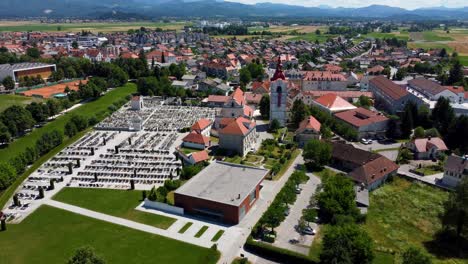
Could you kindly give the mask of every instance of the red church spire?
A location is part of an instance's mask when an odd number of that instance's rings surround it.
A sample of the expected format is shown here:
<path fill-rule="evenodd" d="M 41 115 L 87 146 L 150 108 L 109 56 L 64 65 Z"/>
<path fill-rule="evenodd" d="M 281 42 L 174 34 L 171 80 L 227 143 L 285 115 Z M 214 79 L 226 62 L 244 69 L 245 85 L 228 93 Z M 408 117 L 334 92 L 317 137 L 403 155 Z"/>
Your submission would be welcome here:
<path fill-rule="evenodd" d="M 282 70 L 281 57 L 281 55 L 279 55 L 278 58 L 276 70 L 272 78 L 271 77 L 271 81 L 276 81 L 278 79 L 286 80 L 284 74 Z"/>

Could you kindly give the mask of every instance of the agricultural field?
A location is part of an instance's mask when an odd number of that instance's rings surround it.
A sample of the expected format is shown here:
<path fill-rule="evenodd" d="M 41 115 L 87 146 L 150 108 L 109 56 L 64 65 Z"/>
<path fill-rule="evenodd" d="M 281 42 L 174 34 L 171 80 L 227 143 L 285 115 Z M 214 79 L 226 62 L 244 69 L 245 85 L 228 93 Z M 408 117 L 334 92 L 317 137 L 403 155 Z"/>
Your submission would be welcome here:
<path fill-rule="evenodd" d="M 336 37 L 336 35 L 322 34 L 318 35 L 314 33 L 306 33 L 308 34 L 293 36 L 285 36 L 290 40 L 302 40 L 312 42 L 314 42 L 318 40 L 321 43 L 327 42 L 325 41 L 330 38 Z"/>
<path fill-rule="evenodd" d="M 108 189 L 97 189 L 75 188 L 65 188 L 53 197 L 54 200 L 110 215 L 123 218 L 144 224 L 153 226 L 164 229 L 169 228 L 175 221 L 175 219 L 156 214 L 152 214 L 136 210 L 135 209 L 142 201 L 142 195 L 141 191 L 118 190 Z"/>
<path fill-rule="evenodd" d="M 102 23 L 73 23 L 51 24 L 42 23 L 39 21 L 0 21 L 0 31 L 15 32 L 33 31 L 54 32 L 76 32 L 84 30 L 94 32 L 112 32 L 127 31 L 131 29 L 137 29 L 141 27 L 156 28 L 175 30 L 181 30 L 186 25 L 191 24 L 187 22 L 171 22 L 167 23 L 159 22 L 124 22 L 108 23 L 110 22 Z"/>
<path fill-rule="evenodd" d="M 455 28 L 454 29 L 450 29 L 448 33 L 442 30 L 437 30 L 421 32 L 411 32 L 410 37 L 411 41 L 407 43 L 409 48 L 437 49 L 445 48 L 449 52 L 455 52 L 459 53 L 461 61 L 463 65 L 468 66 L 468 29 Z"/>
<path fill-rule="evenodd" d="M 43 205 L 20 224 L 9 224 L 6 231 L 0 233 L 0 258 L 2 263 L 16 264 L 25 263 L 66 263 L 77 248 L 88 245 L 94 248 L 97 254 L 101 256 L 106 262 L 115 264 L 134 263 L 142 264 L 147 263 L 212 263 L 216 263 L 219 257 L 219 252 L 155 235 L 106 222 Z"/>
<path fill-rule="evenodd" d="M 26 105 L 32 102 L 39 102 L 43 101 L 43 100 L 39 98 L 20 96 L 21 95 L 3 94 L 1 95 L 0 96 L 0 112 L 4 111 L 7 108 L 13 105 Z"/>

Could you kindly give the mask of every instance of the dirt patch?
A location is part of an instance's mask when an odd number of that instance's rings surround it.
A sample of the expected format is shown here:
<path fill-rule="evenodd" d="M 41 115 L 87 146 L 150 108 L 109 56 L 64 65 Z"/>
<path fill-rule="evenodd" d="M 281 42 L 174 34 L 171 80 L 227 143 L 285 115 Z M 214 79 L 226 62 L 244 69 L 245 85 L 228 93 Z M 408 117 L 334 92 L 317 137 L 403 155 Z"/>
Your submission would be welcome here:
<path fill-rule="evenodd" d="M 77 91 L 79 89 L 79 85 L 80 81 L 72 81 L 74 82 L 63 83 L 36 89 L 25 91 L 21 93 L 22 95 L 27 96 L 32 96 L 45 98 L 49 98 L 56 94 L 63 93 L 64 93 L 65 90 L 67 86 L 71 90 Z M 88 80 L 82 80 L 81 83 L 86 85 L 87 81 Z"/>
<path fill-rule="evenodd" d="M 414 40 L 415 41 L 423 41 L 424 39 L 422 32 L 410 32 L 410 39 Z"/>

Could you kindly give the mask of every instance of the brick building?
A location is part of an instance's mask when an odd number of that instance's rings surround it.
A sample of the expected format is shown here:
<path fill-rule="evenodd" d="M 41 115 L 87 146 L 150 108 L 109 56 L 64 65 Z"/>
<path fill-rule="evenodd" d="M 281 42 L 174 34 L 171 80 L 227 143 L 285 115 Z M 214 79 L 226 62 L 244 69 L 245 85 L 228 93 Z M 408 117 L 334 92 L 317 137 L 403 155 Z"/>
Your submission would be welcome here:
<path fill-rule="evenodd" d="M 230 224 L 238 224 L 255 204 L 260 195 L 261 184 L 268 172 L 267 170 L 254 167 L 215 161 L 186 183 L 174 192 L 174 196 L 175 206 L 183 208 L 185 213 L 191 214 Z"/>

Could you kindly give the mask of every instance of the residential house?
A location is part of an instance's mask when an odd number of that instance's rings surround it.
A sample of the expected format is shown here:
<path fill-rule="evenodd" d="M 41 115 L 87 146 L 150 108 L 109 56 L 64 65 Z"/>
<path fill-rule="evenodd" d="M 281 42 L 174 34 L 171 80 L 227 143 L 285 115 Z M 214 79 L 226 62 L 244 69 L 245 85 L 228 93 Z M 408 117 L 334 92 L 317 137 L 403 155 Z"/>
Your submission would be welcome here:
<path fill-rule="evenodd" d="M 205 136 L 194 131 L 192 131 L 186 136 L 182 139 L 184 148 L 185 147 L 195 149 L 202 149 L 202 150 L 211 146 L 211 141 L 209 137 Z"/>
<path fill-rule="evenodd" d="M 191 128 L 191 131 L 198 133 L 204 136 L 209 137 L 210 135 L 210 131 L 213 123 L 212 121 L 208 119 L 202 118 L 193 124 Z"/>
<path fill-rule="evenodd" d="M 298 143 L 299 147 L 303 147 L 309 140 L 314 139 L 320 139 L 321 137 L 320 129 L 321 127 L 321 123 L 314 118 L 313 116 L 309 116 L 304 120 L 300 123 L 298 128 L 295 132 L 295 139 Z"/>
<path fill-rule="evenodd" d="M 395 175 L 399 167 L 394 162 L 379 154 L 356 148 L 350 144 L 335 142 L 333 142 L 332 159 L 332 166 L 347 173 L 357 184 L 369 190 L 374 190 L 384 183 L 387 179 Z"/>
<path fill-rule="evenodd" d="M 444 175 L 443 173 L 442 183 L 446 185 L 452 187 L 456 187 L 464 179 L 468 178 L 468 157 L 466 156 L 461 157 L 456 155 L 452 155 L 448 157 L 444 167 Z"/>
<path fill-rule="evenodd" d="M 256 146 L 257 139 L 256 126 L 255 122 L 243 117 L 236 118 L 227 118 L 227 123 L 221 122 L 221 126 L 218 132 L 219 140 L 219 146 L 220 148 L 230 152 L 235 153 L 241 156 L 244 156 Z"/>
<path fill-rule="evenodd" d="M 445 143 L 441 138 L 437 137 L 430 137 L 426 138 L 420 138 L 414 139 L 407 143 L 406 146 L 409 149 L 414 153 L 414 158 L 418 160 L 433 159 L 437 159 L 440 155 L 442 153 L 448 150 L 448 149 Z"/>

